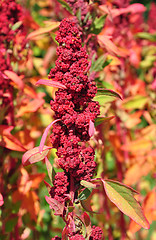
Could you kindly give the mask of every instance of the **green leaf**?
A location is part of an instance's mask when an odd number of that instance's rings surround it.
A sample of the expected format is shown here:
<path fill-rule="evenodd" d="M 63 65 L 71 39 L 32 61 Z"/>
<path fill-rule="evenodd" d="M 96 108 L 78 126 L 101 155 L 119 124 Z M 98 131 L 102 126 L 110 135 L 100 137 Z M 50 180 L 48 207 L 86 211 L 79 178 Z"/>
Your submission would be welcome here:
<path fill-rule="evenodd" d="M 47 157 L 45 157 L 46 169 L 47 167 L 48 175 L 49 176 L 51 183 L 52 181 L 52 171 L 53 169 L 51 164 Z"/>
<path fill-rule="evenodd" d="M 123 104 L 122 105 L 126 110 L 141 109 L 143 109 L 145 105 L 148 101 L 148 97 L 140 95 L 136 95 L 134 96 L 124 100 Z"/>
<path fill-rule="evenodd" d="M 136 34 L 137 37 L 148 40 L 152 42 L 156 42 L 156 33 L 152 34 L 147 32 L 140 32 Z"/>
<path fill-rule="evenodd" d="M 68 3 L 62 0 L 57 0 L 62 6 L 64 8 L 69 12 L 72 14 L 73 14 L 72 11 L 72 10 L 68 4 Z"/>
<path fill-rule="evenodd" d="M 88 188 L 97 188 L 96 184 L 83 180 L 81 180 L 80 184 L 85 187 Z"/>
<path fill-rule="evenodd" d="M 8 220 L 7 221 L 5 225 L 5 231 L 7 232 L 11 232 L 17 223 L 18 219 L 18 217 L 13 217 L 15 218 L 12 218 Z"/>
<path fill-rule="evenodd" d="M 94 126 L 96 127 L 97 126 L 105 122 L 107 122 L 114 118 L 116 116 L 112 116 L 108 117 L 97 117 L 95 120 Z"/>
<path fill-rule="evenodd" d="M 21 205 L 21 201 L 17 201 L 19 202 L 14 203 L 12 207 L 12 213 L 14 214 L 18 213 L 19 209 Z"/>
<path fill-rule="evenodd" d="M 98 101 L 100 105 L 101 106 L 102 106 L 115 100 L 115 98 L 110 96 L 98 95 L 100 96 L 95 96 L 93 100 L 96 101 Z"/>
<path fill-rule="evenodd" d="M 80 201 L 85 200 L 88 198 L 91 193 L 91 192 L 92 191 L 87 188 L 81 192 L 78 197 L 78 198 Z"/>
<path fill-rule="evenodd" d="M 96 29 L 100 29 L 103 28 L 105 21 L 107 15 L 103 15 L 98 18 L 97 16 L 94 21 L 94 25 Z"/>
<path fill-rule="evenodd" d="M 128 216 L 138 224 L 142 227 L 146 229 L 149 229 L 149 224 L 143 213 L 141 206 L 139 204 L 133 196 L 133 195 L 137 193 L 135 190 L 119 182 L 114 181 L 110 180 L 100 180 L 103 182 L 104 188 L 108 197 L 122 212 Z"/>
<path fill-rule="evenodd" d="M 16 22 L 12 27 L 12 30 L 15 31 L 22 25 L 22 21 L 20 21 Z"/>
<path fill-rule="evenodd" d="M 75 208 L 74 206 L 68 206 L 68 212 L 73 212 Z"/>
<path fill-rule="evenodd" d="M 91 30 L 92 28 L 91 32 L 95 34 L 99 34 L 102 30 L 104 26 L 106 17 L 107 17 L 107 15 L 103 15 L 100 17 L 96 17 L 94 21 Z"/>
<path fill-rule="evenodd" d="M 97 94 L 98 95 L 102 95 L 114 97 L 118 98 L 122 100 L 123 100 L 122 96 L 118 93 L 113 90 L 105 89 L 100 88 L 102 89 L 100 89 L 99 87 Z"/>
<path fill-rule="evenodd" d="M 106 60 L 106 59 L 103 55 L 101 56 L 95 61 L 94 57 L 92 60 L 92 65 L 90 71 L 96 71 L 97 72 L 102 70 L 108 65 L 109 65 L 112 60 L 113 59 Z"/>
<path fill-rule="evenodd" d="M 52 32 L 50 34 L 54 42 L 59 46 L 59 43 L 55 40 L 56 36 L 56 34 Z"/>

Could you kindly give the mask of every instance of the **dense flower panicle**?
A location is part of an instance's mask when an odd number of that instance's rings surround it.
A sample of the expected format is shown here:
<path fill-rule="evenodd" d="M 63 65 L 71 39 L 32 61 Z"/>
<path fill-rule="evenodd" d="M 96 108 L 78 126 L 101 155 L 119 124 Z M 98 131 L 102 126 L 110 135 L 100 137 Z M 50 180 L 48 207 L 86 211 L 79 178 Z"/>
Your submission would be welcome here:
<path fill-rule="evenodd" d="M 78 11 L 82 10 L 81 11 L 81 24 L 84 30 L 85 29 L 89 29 L 90 25 L 91 27 L 92 21 L 92 20 L 87 18 L 86 20 L 86 15 L 88 14 L 89 10 L 89 6 L 87 1 L 83 0 L 66 0 L 66 1 L 69 5 L 73 11 L 74 15 L 76 15 Z"/>
<path fill-rule="evenodd" d="M 156 32 L 156 16 L 155 18 L 156 14 L 156 3 L 152 2 L 150 6 L 150 9 L 148 18 L 148 22 L 149 32 L 154 33 Z"/>
<path fill-rule="evenodd" d="M 59 201 L 60 203 L 64 203 L 66 199 L 66 198 L 65 194 L 67 193 L 68 185 L 69 185 L 67 176 L 66 176 L 64 172 L 59 172 L 55 175 L 55 179 L 53 185 L 55 185 L 51 188 L 50 192 L 50 196 L 55 199 Z"/>
<path fill-rule="evenodd" d="M 10 84 L 10 80 L 4 73 L 5 70 L 12 70 L 11 62 L 15 61 L 17 62 L 25 57 L 24 49 L 27 41 L 25 37 L 26 35 L 26 31 L 25 27 L 21 24 L 21 26 L 16 29 L 13 29 L 13 25 L 18 22 L 22 21 L 23 15 L 23 11 L 22 7 L 18 4 L 17 4 L 15 0 L 0 0 L 0 15 L 1 13 L 0 22 L 0 62 L 1 62 L 0 69 L 0 101 L 2 98 L 2 103 L 1 107 L 5 109 L 6 108 L 7 109 L 5 121 L 4 119 L 3 124 L 9 124 L 13 125 L 14 124 L 13 117 L 13 88 Z"/>
<path fill-rule="evenodd" d="M 50 240 L 61 240 L 61 238 L 57 236 L 55 236 L 55 237 Z"/>
<path fill-rule="evenodd" d="M 0 40 L 0 44 L 2 44 L 2 42 L 8 43 L 13 40 L 13 39 L 15 35 L 15 31 L 13 29 L 12 31 L 12 26 L 17 22 L 21 20 L 22 14 L 22 9 L 20 5 L 15 2 L 15 0 L 4 0 L 6 1 L 0 0 L 0 11 L 1 15 L 0 22 L 1 35 Z"/>
<path fill-rule="evenodd" d="M 96 165 L 94 158 L 95 153 L 93 149 L 94 148 L 82 146 L 82 142 L 86 142 L 90 139 L 89 132 L 89 124 L 90 120 L 94 123 L 96 116 L 100 114 L 100 107 L 98 102 L 92 100 L 98 90 L 93 79 L 88 79 L 87 72 L 90 66 L 87 53 L 81 42 L 81 33 L 77 26 L 75 18 L 73 19 L 65 19 L 61 22 L 56 39 L 59 43 L 59 47 L 57 49 L 58 58 L 55 63 L 55 68 L 50 71 L 49 78 L 59 82 L 66 86 L 66 89 L 59 89 L 55 95 L 55 100 L 50 102 L 52 110 L 55 112 L 55 118 L 62 120 L 54 124 L 51 136 L 51 142 L 53 147 L 57 148 L 58 164 L 68 176 L 73 176 L 76 185 L 81 180 L 85 180 L 89 181 L 92 177 L 95 171 Z M 51 195 L 56 198 L 57 188 L 54 183 Z"/>
<path fill-rule="evenodd" d="M 84 240 L 86 239 L 82 236 L 84 235 L 81 235 L 77 234 L 69 238 L 71 240 Z"/>
<path fill-rule="evenodd" d="M 93 226 L 92 228 L 91 235 L 89 238 L 89 240 L 102 240 L 102 233 L 103 235 L 102 230 L 100 227 Z"/>

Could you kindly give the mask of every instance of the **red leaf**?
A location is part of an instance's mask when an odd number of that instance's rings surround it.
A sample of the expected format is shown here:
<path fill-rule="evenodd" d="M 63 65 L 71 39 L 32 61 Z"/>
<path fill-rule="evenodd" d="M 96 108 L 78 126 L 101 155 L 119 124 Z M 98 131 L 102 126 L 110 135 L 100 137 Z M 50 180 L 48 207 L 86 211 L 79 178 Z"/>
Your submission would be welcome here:
<path fill-rule="evenodd" d="M 47 136 L 48 134 L 48 132 L 52 125 L 58 121 L 60 121 L 60 119 L 57 119 L 55 120 L 48 125 L 43 134 L 41 140 L 39 148 L 39 149 L 40 154 L 43 150 L 43 147 Z"/>
<path fill-rule="evenodd" d="M 99 41 L 100 46 L 106 48 L 106 49 L 110 54 L 115 55 L 113 54 L 119 55 L 125 57 L 125 54 L 121 52 L 115 44 L 111 41 L 109 36 L 105 35 L 100 35 L 100 33 L 97 37 L 98 39 L 98 43 Z"/>
<path fill-rule="evenodd" d="M 33 163 L 38 162 L 44 159 L 45 157 L 45 155 L 46 157 L 48 153 L 51 148 L 52 147 L 44 146 L 43 145 L 42 153 L 39 152 L 39 147 L 36 147 L 27 151 L 23 156 L 22 159 L 22 164 L 24 165 L 28 165 Z"/>
<path fill-rule="evenodd" d="M 0 205 L 1 207 L 4 203 L 3 197 L 1 193 L 0 194 Z"/>
<path fill-rule="evenodd" d="M 90 120 L 89 123 L 89 136 L 92 137 L 94 135 L 95 131 L 94 123 Z"/>
<path fill-rule="evenodd" d="M 142 4 L 138 3 L 136 3 L 129 5 L 127 8 L 127 12 L 135 13 L 139 13 L 144 12 L 146 11 L 146 7 Z"/>
<path fill-rule="evenodd" d="M 41 85 L 41 84 L 53 87 L 64 89 L 67 89 L 65 88 L 67 87 L 62 84 L 56 81 L 43 79 L 41 79 L 37 81 L 36 84 L 37 85 Z"/>
<path fill-rule="evenodd" d="M 64 208 L 64 204 L 61 204 L 60 202 L 53 198 L 46 196 L 45 197 L 46 200 L 50 206 L 50 209 L 53 209 L 55 211 L 54 215 L 63 215 Z"/>
<path fill-rule="evenodd" d="M 51 185 L 47 182 L 44 180 L 44 182 L 48 191 L 49 193 L 51 189 Z"/>

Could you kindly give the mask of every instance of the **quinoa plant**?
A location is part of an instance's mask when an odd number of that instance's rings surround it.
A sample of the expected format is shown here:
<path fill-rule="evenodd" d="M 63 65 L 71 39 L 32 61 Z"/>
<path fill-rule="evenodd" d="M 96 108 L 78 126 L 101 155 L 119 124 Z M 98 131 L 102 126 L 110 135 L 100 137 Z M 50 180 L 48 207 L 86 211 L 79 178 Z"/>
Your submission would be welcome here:
<path fill-rule="evenodd" d="M 94 212 L 91 207 L 89 199 L 94 195 L 94 191 L 100 191 L 104 197 L 108 196 L 111 201 L 124 213 L 128 215 L 144 228 L 149 228 L 149 224 L 143 214 L 140 206 L 133 196 L 136 191 L 125 185 L 115 181 L 102 178 L 93 178 L 96 170 L 96 162 L 94 161 L 95 153 L 89 142 L 90 138 L 94 135 L 95 131 L 94 123 L 102 119 L 97 117 L 100 113 L 100 106 L 98 102 L 93 100 L 97 92 L 97 88 L 93 78 L 88 78 L 88 72 L 92 64 L 88 60 L 88 56 L 85 48 L 82 44 L 81 35 L 81 31 L 75 18 L 67 19 L 62 19 L 56 39 L 59 44 L 57 51 L 58 58 L 55 63 L 55 68 L 51 69 L 49 76 L 49 80 L 40 79 L 36 84 L 44 84 L 50 86 L 57 87 L 58 89 L 55 94 L 55 99 L 50 101 L 51 108 L 54 112 L 54 120 L 46 129 L 41 139 L 40 146 L 30 150 L 25 153 L 22 160 L 24 165 L 35 163 L 45 158 L 45 162 L 52 182 L 52 186 L 45 182 L 50 195 L 45 197 L 52 210 L 64 220 L 65 226 L 62 232 L 62 238 L 57 236 L 52 239 L 56 240 L 61 239 L 69 239 L 73 240 L 80 239 L 97 240 L 104 239 L 102 229 L 98 226 L 92 226 L 88 213 L 80 211 L 80 204 L 77 209 L 77 204 L 80 203 L 85 210 Z M 57 165 L 63 170 L 56 173 L 52 168 L 47 156 L 48 152 L 52 147 L 57 149 Z M 50 137 L 52 145 L 51 147 L 44 145 L 48 132 L 53 124 L 53 129 Z M 110 90 L 100 89 L 105 94 L 121 97 L 115 92 Z"/>

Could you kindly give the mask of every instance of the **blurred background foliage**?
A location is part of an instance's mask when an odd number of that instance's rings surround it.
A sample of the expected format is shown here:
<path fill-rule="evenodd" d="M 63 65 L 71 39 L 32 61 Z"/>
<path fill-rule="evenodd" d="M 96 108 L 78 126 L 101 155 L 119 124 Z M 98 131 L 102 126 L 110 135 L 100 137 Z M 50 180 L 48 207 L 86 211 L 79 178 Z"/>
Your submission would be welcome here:
<path fill-rule="evenodd" d="M 152 0 L 145 0 L 138 2 L 146 7 L 144 12 L 123 14 L 119 22 L 112 21 L 108 13 L 106 20 L 101 18 L 102 23 L 97 21 L 96 16 L 100 17 L 106 14 L 101 6 L 106 6 L 111 9 L 117 9 L 116 1 L 88 1 L 93 4 L 90 15 L 94 22 L 93 32 L 97 37 L 101 36 L 101 32 L 107 35 L 110 31 L 113 35 L 111 40 L 113 45 L 97 42 L 97 58 L 92 58 L 92 62 L 98 87 L 105 87 L 119 92 L 123 97 L 123 101 L 111 97 L 101 96 L 101 115 L 106 117 L 115 116 L 112 120 L 103 123 L 97 127 L 95 136 L 91 141 L 91 145 L 95 147 L 96 151 L 95 159 L 98 163 L 97 172 L 97 177 L 109 178 L 123 182 L 140 192 L 138 199 L 142 206 L 145 214 L 151 225 L 150 230 L 144 230 L 127 217 L 120 213 L 114 205 L 109 201 L 102 199 L 104 205 L 103 214 L 91 214 L 92 223 L 103 228 L 105 239 L 141 239 L 152 240 L 156 239 L 156 194 L 155 190 L 156 168 L 156 90 L 156 27 L 150 26 L 149 17 L 153 6 L 153 22 L 156 22 L 156 6 Z M 55 96 L 55 89 L 47 86 L 35 86 L 36 81 L 41 78 L 47 78 L 49 72 L 55 65 L 57 44 L 55 40 L 56 29 L 48 30 L 51 21 L 60 22 L 63 18 L 73 16 L 62 5 L 66 5 L 64 1 L 48 0 L 21 0 L 17 2 L 24 8 L 23 17 L 23 23 L 26 27 L 26 36 L 40 28 L 40 33 L 27 39 L 27 49 L 26 58 L 22 56 L 20 60 L 12 61 L 12 71 L 17 73 L 25 84 L 21 90 L 19 84 L 14 82 L 10 76 L 13 89 L 14 118 L 15 123 L 9 134 L 9 128 L 12 124 L 7 124 L 3 120 L 6 116 L 6 111 L 1 118 L 1 126 L 8 126 L 0 128 L 1 139 L 0 152 L 1 158 L 0 191 L 4 201 L 0 210 L 0 224 L 1 230 L 0 239 L 50 239 L 56 235 L 61 236 L 64 225 L 63 221 L 50 210 L 45 198 L 48 193 L 43 180 L 49 182 L 47 171 L 44 161 L 35 164 L 31 166 L 23 167 L 21 161 L 24 151 L 39 145 L 41 137 L 45 128 L 53 119 L 53 113 L 50 109 L 50 102 Z M 56 151 L 54 148 L 48 156 L 56 171 L 61 171 L 56 163 Z M 15 58 L 15 51 L 21 43 L 19 39 L 13 47 L 12 59 Z M 121 25 L 126 32 L 119 34 L 117 27 Z M 131 35 L 130 43 L 123 37 Z M 138 16 L 142 18 L 139 23 L 135 24 Z M 94 207 L 99 204 L 95 197 Z M 47 138 L 47 145 L 50 145 L 50 138 Z M 86 37 L 89 33 L 90 29 L 85 31 Z M 130 4 L 139 3 L 136 1 L 131 1 Z M 6 109 L 2 108 L 1 113 Z"/>

